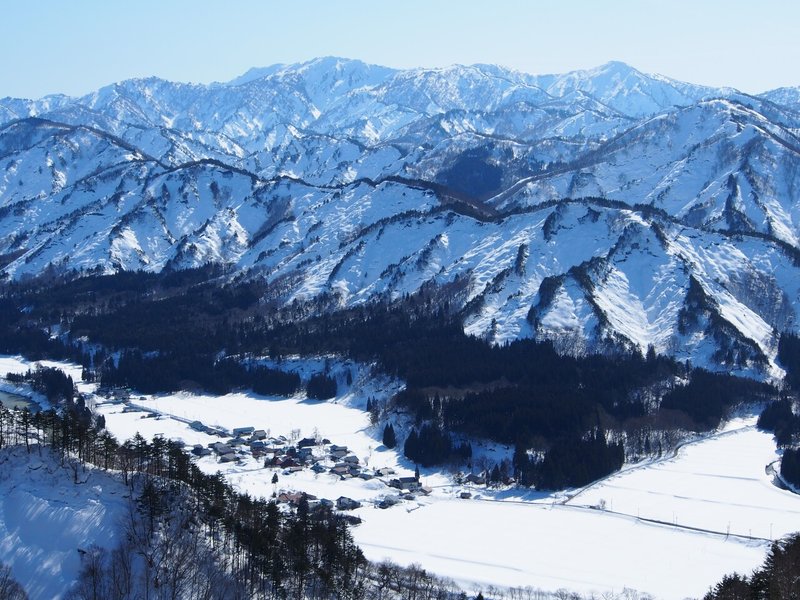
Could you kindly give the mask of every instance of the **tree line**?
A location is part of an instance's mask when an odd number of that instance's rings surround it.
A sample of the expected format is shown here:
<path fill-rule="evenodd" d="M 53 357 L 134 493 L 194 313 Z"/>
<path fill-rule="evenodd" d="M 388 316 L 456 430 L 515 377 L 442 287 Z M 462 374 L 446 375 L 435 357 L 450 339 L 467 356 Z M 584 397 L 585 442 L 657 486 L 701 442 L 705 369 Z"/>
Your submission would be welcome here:
<path fill-rule="evenodd" d="M 238 389 L 252 389 L 256 394 L 289 396 L 300 390 L 303 384 L 298 373 L 287 372 L 256 364 L 246 364 L 230 358 L 219 360 L 206 355 L 192 356 L 189 352 L 178 355 L 163 355 L 155 352 L 147 354 L 134 349 L 121 351 L 118 358 L 108 357 L 102 363 L 99 370 L 99 380 L 101 385 L 109 387 L 127 387 L 143 393 L 173 392 L 190 386 L 214 394 L 222 395 Z"/>
<path fill-rule="evenodd" d="M 793 600 L 800 597 L 800 534 L 792 534 L 784 539 L 773 542 L 769 552 L 762 566 L 749 576 L 737 574 L 727 575 L 704 595 L 704 600 Z"/>

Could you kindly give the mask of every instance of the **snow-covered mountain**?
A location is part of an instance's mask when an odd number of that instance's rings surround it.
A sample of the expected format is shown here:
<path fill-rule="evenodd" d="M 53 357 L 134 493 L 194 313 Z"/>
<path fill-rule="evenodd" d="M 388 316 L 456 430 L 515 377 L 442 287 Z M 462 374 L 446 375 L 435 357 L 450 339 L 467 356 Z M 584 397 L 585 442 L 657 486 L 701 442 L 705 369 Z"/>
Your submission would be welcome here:
<path fill-rule="evenodd" d="M 564 351 L 577 352 L 649 347 L 713 367 L 752 373 L 779 374 L 775 360 L 778 332 L 797 329 L 800 294 L 800 113 L 797 88 L 784 88 L 753 97 L 732 89 L 697 86 L 643 73 L 619 62 L 561 75 L 534 76 L 486 64 L 400 71 L 337 58 L 323 58 L 300 64 L 254 69 L 233 81 L 205 86 L 174 83 L 154 78 L 123 81 L 81 98 L 52 96 L 39 100 L 0 99 L 0 269 L 13 279 L 51 269 L 97 270 L 186 268 L 212 261 L 230 264 L 238 273 L 271 281 L 278 301 L 323 299 L 328 309 L 400 296 L 434 285 L 462 310 L 465 330 L 498 343 L 526 336 L 551 339 Z"/>

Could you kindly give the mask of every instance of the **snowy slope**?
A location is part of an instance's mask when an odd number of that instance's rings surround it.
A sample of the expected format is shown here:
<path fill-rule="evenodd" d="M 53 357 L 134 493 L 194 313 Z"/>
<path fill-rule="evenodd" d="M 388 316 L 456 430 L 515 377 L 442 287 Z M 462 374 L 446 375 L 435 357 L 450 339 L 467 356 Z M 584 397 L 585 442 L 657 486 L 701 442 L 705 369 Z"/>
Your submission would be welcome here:
<path fill-rule="evenodd" d="M 78 467 L 77 476 L 68 464 L 64 465 L 46 449 L 40 456 L 36 448 L 28 455 L 23 447 L 0 449 L 0 522 L 0 562 L 11 567 L 12 573 L 33 600 L 63 598 L 80 570 L 80 552 L 93 544 L 110 549 L 118 540 L 128 508 L 129 491 L 121 482 L 100 471 Z"/>

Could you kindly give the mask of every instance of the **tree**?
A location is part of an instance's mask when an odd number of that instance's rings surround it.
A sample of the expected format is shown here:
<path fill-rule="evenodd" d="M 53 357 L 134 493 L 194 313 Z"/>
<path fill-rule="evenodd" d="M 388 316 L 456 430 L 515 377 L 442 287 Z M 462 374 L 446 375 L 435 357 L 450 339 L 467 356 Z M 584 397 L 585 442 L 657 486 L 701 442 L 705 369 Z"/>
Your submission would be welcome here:
<path fill-rule="evenodd" d="M 704 598 L 704 600 L 749 600 L 752 598 L 747 578 L 735 573 L 732 575 L 726 575 Z"/>
<path fill-rule="evenodd" d="M 277 472 L 273 475 L 271 482 L 274 485 L 278 483 L 279 479 Z"/>
<path fill-rule="evenodd" d="M 780 473 L 782 478 L 794 486 L 800 486 L 800 449 L 792 449 L 789 448 L 785 449 L 781 460 Z"/>
<path fill-rule="evenodd" d="M 307 393 L 309 398 L 320 400 L 325 400 L 335 397 L 337 393 L 337 385 L 335 379 L 321 373 L 311 376 L 307 385 Z"/>
<path fill-rule="evenodd" d="M 404 455 L 413 461 L 417 455 L 419 442 L 417 433 L 415 429 L 412 429 L 407 438 L 404 445 Z"/>
<path fill-rule="evenodd" d="M 28 597 L 21 585 L 13 578 L 10 568 L 5 565 L 0 565 L 0 597 L 4 600 L 27 600 Z"/>
<path fill-rule="evenodd" d="M 761 568 L 756 570 L 749 579 L 738 574 L 728 575 L 705 595 L 704 600 L 714 600 L 791 599 L 800 597 L 800 534 L 793 534 L 787 538 L 773 542 L 770 550 Z"/>
<path fill-rule="evenodd" d="M 391 449 L 396 446 L 396 435 L 392 424 L 387 424 L 384 429 L 383 436 L 383 443 L 387 448 Z"/>
<path fill-rule="evenodd" d="M 499 465 L 496 463 L 490 473 L 490 481 L 494 484 L 499 484 L 501 480 L 501 475 Z"/>

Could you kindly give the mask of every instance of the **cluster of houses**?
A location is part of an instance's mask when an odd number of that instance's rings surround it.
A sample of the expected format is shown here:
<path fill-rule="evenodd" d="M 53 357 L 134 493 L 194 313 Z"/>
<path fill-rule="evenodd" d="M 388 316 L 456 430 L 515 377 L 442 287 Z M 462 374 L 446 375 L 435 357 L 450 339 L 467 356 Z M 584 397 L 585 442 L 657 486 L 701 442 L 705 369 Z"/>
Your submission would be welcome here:
<path fill-rule="evenodd" d="M 329 473 L 343 480 L 355 478 L 366 480 L 377 478 L 401 493 L 397 496 L 388 498 L 378 506 L 384 508 L 396 504 L 402 498 L 414 493 L 428 494 L 431 490 L 421 485 L 416 477 L 391 478 L 395 473 L 392 468 L 368 469 L 347 447 L 331 443 L 328 439 L 303 438 L 294 443 L 284 436 L 270 437 L 265 430 L 252 427 L 241 427 L 232 430 L 228 436 L 230 440 L 211 443 L 207 446 L 195 445 L 190 453 L 198 457 L 214 455 L 220 463 L 235 462 L 248 455 L 257 458 L 263 458 L 265 468 L 279 469 L 285 475 L 308 469 L 318 474 Z M 361 506 L 359 502 L 343 496 L 334 502 L 306 495 L 306 499 L 313 504 L 320 504 L 340 510 L 352 510 Z M 284 492 L 277 496 L 278 502 L 297 505 L 304 494 Z M 199 420 L 189 424 L 193 430 L 225 436 L 226 432 L 203 425 Z"/>
<path fill-rule="evenodd" d="M 250 427 L 233 429 L 231 439 L 226 442 L 214 442 L 205 447 L 201 445 L 195 445 L 191 451 L 193 455 L 200 457 L 215 454 L 221 463 L 238 461 L 244 453 L 256 455 L 257 448 L 265 446 L 266 432 Z M 192 429 L 213 435 L 225 436 L 227 432 L 205 426 L 200 421 L 195 421 L 189 424 Z"/>
<path fill-rule="evenodd" d="M 331 509 L 335 508 L 341 511 L 354 510 L 362 506 L 361 502 L 341 495 L 335 502 L 325 498 L 320 499 L 313 495 L 300 492 L 281 492 L 276 498 L 279 503 L 285 503 L 295 506 L 299 505 L 304 497 L 310 506 L 319 505 Z"/>

